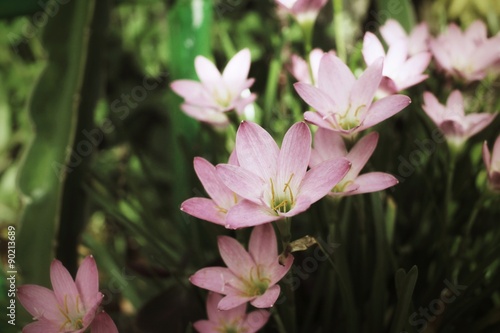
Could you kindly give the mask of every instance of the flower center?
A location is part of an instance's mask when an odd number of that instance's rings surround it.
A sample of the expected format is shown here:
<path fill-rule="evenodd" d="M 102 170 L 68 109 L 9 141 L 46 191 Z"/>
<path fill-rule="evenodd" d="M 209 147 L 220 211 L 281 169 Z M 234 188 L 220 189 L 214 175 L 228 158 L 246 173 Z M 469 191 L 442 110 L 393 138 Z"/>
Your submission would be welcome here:
<path fill-rule="evenodd" d="M 270 179 L 271 189 L 271 200 L 270 204 L 271 208 L 277 213 L 285 213 L 291 210 L 295 204 L 293 191 L 290 184 L 294 175 L 295 174 L 291 174 L 290 178 L 288 180 L 284 185 L 282 191 L 276 190 L 275 189 L 274 183 L 272 179 Z"/>
<path fill-rule="evenodd" d="M 215 88 L 213 92 L 213 96 L 217 104 L 223 108 L 226 108 L 230 106 L 231 102 L 231 95 L 227 89 L 225 89 Z"/>
<path fill-rule="evenodd" d="M 85 311 L 83 304 L 80 304 L 80 297 L 81 296 L 77 295 L 74 303 L 72 306 L 68 306 L 68 295 L 64 295 L 64 306 L 59 308 L 60 313 L 62 314 L 65 319 L 59 329 L 60 333 L 69 329 L 74 330 L 79 330 L 84 328 L 83 318 Z"/>
<path fill-rule="evenodd" d="M 353 180 L 348 180 L 350 181 L 342 181 L 335 186 L 331 191 L 337 193 L 344 192 L 346 188 L 347 187 L 355 182 L 351 181 Z"/>
<path fill-rule="evenodd" d="M 263 275 L 259 266 L 255 267 L 252 267 L 250 274 L 250 279 L 244 282 L 246 285 L 246 296 L 251 297 L 255 297 L 263 295 L 267 290 L 271 281 L 270 279 Z"/>

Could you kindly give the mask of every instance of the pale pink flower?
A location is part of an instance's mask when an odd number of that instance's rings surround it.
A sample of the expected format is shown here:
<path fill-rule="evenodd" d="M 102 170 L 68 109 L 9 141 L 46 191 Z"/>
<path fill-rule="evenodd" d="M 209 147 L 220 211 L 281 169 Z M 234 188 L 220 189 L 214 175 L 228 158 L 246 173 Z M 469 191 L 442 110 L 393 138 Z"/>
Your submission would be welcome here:
<path fill-rule="evenodd" d="M 194 328 L 200 333 L 255 333 L 265 325 L 269 319 L 270 313 L 265 310 L 256 310 L 246 314 L 246 303 L 229 310 L 222 311 L 218 309 L 218 305 L 223 296 L 213 292 L 209 292 L 206 305 L 208 320 L 199 320 L 193 324 Z"/>
<path fill-rule="evenodd" d="M 321 128 L 319 128 L 314 137 L 314 147 L 311 153 L 310 166 L 312 167 L 326 160 L 337 158 L 344 158 L 351 162 L 351 168 L 341 181 L 332 189 L 329 195 L 334 196 L 345 196 L 380 191 L 397 184 L 398 182 L 396 178 L 390 174 L 379 172 L 371 172 L 360 175 L 359 174 L 373 153 L 377 145 L 379 135 L 375 132 L 370 133 L 359 140 L 348 153 L 342 136 L 332 131 Z"/>
<path fill-rule="evenodd" d="M 197 175 L 205 190 L 212 199 L 196 197 L 188 199 L 181 204 L 181 210 L 188 214 L 204 220 L 225 226 L 226 224 L 225 220 L 228 211 L 242 199 L 227 187 L 217 176 L 215 166 L 203 158 L 199 157 L 195 157 L 194 162 L 194 168 Z M 229 162 L 230 165 L 238 165 L 236 154 L 232 153 Z"/>
<path fill-rule="evenodd" d="M 447 31 L 430 41 L 430 48 L 440 68 L 450 75 L 466 81 L 467 82 L 483 79 L 489 71 L 500 58 L 500 35 L 488 39 L 486 25 L 480 21 L 474 21 L 464 33 L 457 25 L 453 23 L 449 25 Z"/>
<path fill-rule="evenodd" d="M 276 3 L 289 12 L 293 16 L 295 17 L 299 24 L 303 24 L 314 23 L 318 15 L 320 10 L 324 7 L 328 0 L 276 0 Z"/>
<path fill-rule="evenodd" d="M 198 120 L 216 125 L 224 125 L 228 123 L 228 117 L 223 113 L 234 110 L 240 115 L 246 106 L 254 101 L 256 97 L 255 93 L 243 98 L 242 93 L 252 85 L 255 80 L 247 78 L 249 72 L 251 60 L 250 50 L 244 49 L 239 52 L 229 61 L 222 74 L 211 61 L 202 56 L 197 56 L 195 60 L 195 68 L 200 82 L 189 80 L 177 80 L 171 83 L 172 90 L 185 99 L 185 103 L 181 105 L 182 110 L 189 115 Z"/>
<path fill-rule="evenodd" d="M 96 264 L 92 256 L 88 256 L 83 261 L 77 273 L 75 282 L 69 273 L 59 260 L 53 260 L 50 269 L 50 277 L 53 291 L 39 285 L 23 285 L 18 288 L 18 298 L 25 309 L 37 320 L 23 328 L 23 333 L 35 333 L 66 332 L 83 333 L 89 327 L 93 333 L 119 333 L 110 316 L 99 309 L 104 295 L 98 291 L 98 273 Z"/>
<path fill-rule="evenodd" d="M 366 63 L 369 66 L 376 62 L 380 57 L 384 57 L 383 72 L 382 71 L 383 78 L 379 87 L 381 96 L 393 94 L 401 91 L 417 84 L 424 80 L 429 76 L 423 73 L 430 63 L 431 55 L 429 52 L 421 52 L 410 57 L 408 50 L 409 45 L 407 41 L 403 39 L 393 41 L 388 50 L 386 55 L 383 45 L 373 33 L 367 32 L 364 37 L 363 44 L 363 48 L 362 52 Z"/>
<path fill-rule="evenodd" d="M 421 52 L 426 52 L 430 49 L 428 44 L 430 38 L 428 26 L 424 21 L 418 25 L 408 34 L 407 33 L 397 20 L 392 19 L 388 19 L 383 26 L 379 29 L 382 36 L 389 47 L 403 40 L 407 47 L 409 56 L 413 56 Z"/>
<path fill-rule="evenodd" d="M 326 161 L 307 171 L 311 150 L 311 134 L 307 125 L 303 122 L 295 123 L 285 135 L 280 149 L 270 134 L 258 125 L 250 122 L 242 122 L 236 136 L 236 151 L 240 166 L 225 164 L 216 165 L 217 174 L 225 185 L 244 199 L 228 211 L 226 219 L 226 228 L 239 228 L 257 225 L 296 215 L 308 209 L 310 205 L 324 197 L 342 178 L 347 172 L 349 168 L 349 162 L 344 159 L 339 159 Z"/>
<path fill-rule="evenodd" d="M 490 186 L 493 191 L 500 191 L 500 134 L 496 140 L 494 144 L 492 153 L 491 155 L 485 140 L 482 152 L 483 156 L 483 160 L 485 164 L 488 175 L 488 181 Z"/>
<path fill-rule="evenodd" d="M 309 59 L 313 76 L 313 81 L 311 78 L 310 72 L 308 64 L 304 59 L 297 55 L 292 55 L 291 60 L 291 65 L 289 69 L 291 74 L 300 82 L 311 84 L 314 82 L 317 86 L 318 78 L 318 74 L 320 62 L 322 57 L 326 52 L 323 52 L 321 49 L 317 48 L 311 51 L 309 55 Z M 328 51 L 329 54 L 335 55 L 335 51 Z"/>
<path fill-rule="evenodd" d="M 237 240 L 227 236 L 219 236 L 218 245 L 221 256 L 227 267 L 208 267 L 200 270 L 190 277 L 190 282 L 197 286 L 226 296 L 218 304 L 218 310 L 229 310 L 249 302 L 256 308 L 267 308 L 273 306 L 280 293 L 280 287 L 277 283 L 282 279 L 291 267 L 293 260 L 293 255 L 288 255 L 283 265 L 279 261 L 276 236 L 271 223 L 253 228 L 249 242 L 249 252 L 247 252 Z"/>
<path fill-rule="evenodd" d="M 394 95 L 383 97 L 372 104 L 376 92 L 382 79 L 383 58 L 378 59 L 357 79 L 346 65 L 336 56 L 325 54 L 321 60 L 318 78 L 318 87 L 299 82 L 294 84 L 295 89 L 303 100 L 316 110 L 316 112 L 309 111 L 304 114 L 305 120 L 318 126 L 348 135 L 356 133 L 373 126 L 399 112 L 411 102 L 410 98 L 403 95 Z"/>
<path fill-rule="evenodd" d="M 428 92 L 424 92 L 424 102 L 423 109 L 431 119 L 438 127 L 447 139 L 448 143 L 459 149 L 467 139 L 479 132 L 491 123 L 495 117 L 495 114 L 480 113 L 475 113 L 466 115 L 464 111 L 464 104 L 462 95 L 460 91 L 454 90 L 447 99 L 446 105 L 442 105 L 432 93 Z"/>

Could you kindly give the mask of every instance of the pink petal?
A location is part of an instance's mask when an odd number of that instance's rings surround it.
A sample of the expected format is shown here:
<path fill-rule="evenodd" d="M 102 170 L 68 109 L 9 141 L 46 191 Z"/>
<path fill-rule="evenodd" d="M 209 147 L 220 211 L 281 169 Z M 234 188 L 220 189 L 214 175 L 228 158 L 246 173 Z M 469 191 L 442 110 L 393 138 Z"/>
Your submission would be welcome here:
<path fill-rule="evenodd" d="M 284 264 L 280 264 L 278 260 L 276 260 L 273 266 L 269 268 L 266 272 L 266 274 L 269 274 L 269 277 L 271 281 L 271 284 L 275 284 L 279 282 L 287 273 L 290 269 L 293 263 L 294 259 L 293 255 L 289 254 L 286 258 Z"/>
<path fill-rule="evenodd" d="M 490 152 L 488 148 L 487 141 L 484 141 L 482 149 L 482 155 L 484 163 L 486 167 L 487 172 L 490 173 L 491 163 L 492 159 L 491 158 Z M 500 139 L 500 136 L 499 137 Z M 498 141 L 498 138 L 497 139 Z"/>
<path fill-rule="evenodd" d="M 249 297 L 237 295 L 227 295 L 219 302 L 218 307 L 219 310 L 226 311 L 240 306 L 244 304 L 250 300 L 251 298 Z"/>
<path fill-rule="evenodd" d="M 448 96 L 446 107 L 447 111 L 460 116 L 464 116 L 464 109 L 463 98 L 461 93 L 459 90 L 455 90 Z"/>
<path fill-rule="evenodd" d="M 244 248 L 236 239 L 226 236 L 218 236 L 218 246 L 220 254 L 224 262 L 227 266 L 236 276 L 241 278 L 246 279 L 250 274 L 251 269 L 255 266 L 255 263 L 250 255 Z"/>
<path fill-rule="evenodd" d="M 118 330 L 115 324 L 111 318 L 108 314 L 104 312 L 100 312 L 95 318 L 91 326 L 91 333 L 118 333 Z"/>
<path fill-rule="evenodd" d="M 96 262 L 92 256 L 87 256 L 83 261 L 80 266 L 77 273 L 75 281 L 76 286 L 84 304 L 86 309 L 92 308 L 95 304 L 96 295 L 99 294 L 99 277 Z"/>
<path fill-rule="evenodd" d="M 269 319 L 271 313 L 265 310 L 257 310 L 249 313 L 246 318 L 243 324 L 243 326 L 247 331 L 244 332 L 251 333 L 255 333 L 261 329 L 266 324 Z"/>
<path fill-rule="evenodd" d="M 294 87 L 300 97 L 309 105 L 316 110 L 323 112 L 329 112 L 333 110 L 334 104 L 330 97 L 323 91 L 318 88 L 302 82 L 294 83 Z"/>
<path fill-rule="evenodd" d="M 223 318 L 222 314 L 220 310 L 218 310 L 218 304 L 223 297 L 222 295 L 217 293 L 211 292 L 209 292 L 207 298 L 206 304 L 206 308 L 208 319 L 212 321 L 217 322 L 222 318 Z"/>
<path fill-rule="evenodd" d="M 409 42 L 409 55 L 415 55 L 419 53 L 428 51 L 428 47 L 429 31 L 428 26 L 425 22 L 421 22 L 417 27 L 415 27 L 412 31 L 409 37 L 408 44 Z"/>
<path fill-rule="evenodd" d="M 76 299 L 76 297 L 79 293 L 75 283 L 67 270 L 62 264 L 59 260 L 53 260 L 51 264 L 50 271 L 50 277 L 55 296 L 59 304 L 62 305 L 69 301 L 71 299 Z M 71 308 L 73 304 L 70 304 L 69 307 Z M 71 297 L 65 297 L 66 295 Z"/>
<path fill-rule="evenodd" d="M 378 58 L 373 64 L 368 67 L 365 71 L 359 78 L 354 85 L 350 94 L 350 99 L 353 107 L 364 106 L 364 110 L 368 110 L 368 108 L 372 102 L 379 85 L 382 78 L 383 58 Z"/>
<path fill-rule="evenodd" d="M 278 163 L 277 187 L 288 184 L 292 190 L 298 188 L 306 172 L 309 162 L 311 151 L 311 142 L 312 140 L 310 131 L 307 125 L 303 122 L 300 122 L 293 125 L 286 133 L 283 140 L 281 150 L 279 154 Z"/>
<path fill-rule="evenodd" d="M 195 66 L 196 72 L 201 82 L 205 85 L 209 85 L 221 82 L 221 75 L 219 71 L 213 63 L 208 59 L 202 56 L 197 56 L 195 59 Z"/>
<path fill-rule="evenodd" d="M 238 156 L 238 160 L 241 166 L 248 170 L 250 170 L 259 176 L 265 181 L 267 181 L 275 176 L 276 172 L 279 149 L 276 143 L 270 134 L 257 124 L 247 121 L 243 121 L 238 129 L 236 137 L 236 149 Z"/>
<path fill-rule="evenodd" d="M 204 188 L 208 194 L 214 201 L 218 206 L 228 209 L 237 203 L 237 198 L 233 192 L 226 187 L 217 175 L 215 166 L 203 158 L 199 157 L 195 157 L 193 162 L 195 171 L 198 177 Z"/>
<path fill-rule="evenodd" d="M 24 333 L 45 333 L 60 332 L 60 324 L 63 322 L 59 323 L 53 322 L 48 320 L 42 319 L 29 324 L 24 327 L 22 331 Z"/>
<path fill-rule="evenodd" d="M 248 169 L 238 166 L 227 164 L 218 164 L 216 168 L 217 175 L 220 179 L 230 190 L 244 198 L 245 198 L 254 202 L 260 202 L 265 184 L 265 181 Z M 238 160 L 240 155 L 238 150 Z"/>
<path fill-rule="evenodd" d="M 401 40 L 390 46 L 388 50 L 387 55 L 384 62 L 383 69 L 383 74 L 390 76 L 397 74 L 407 59 L 408 57 L 408 44 L 405 40 Z"/>
<path fill-rule="evenodd" d="M 339 58 L 330 54 L 324 54 L 320 63 L 320 68 L 318 78 L 318 86 L 321 90 L 329 93 L 331 99 L 339 109 L 344 110 L 348 107 L 348 98 L 356 80 L 353 74 L 346 64 L 342 62 Z"/>
<path fill-rule="evenodd" d="M 254 261 L 257 265 L 261 265 L 265 267 L 270 266 L 276 263 L 278 257 L 277 242 L 276 235 L 272 226 L 270 223 L 268 223 L 263 225 L 257 226 L 252 231 L 249 242 L 249 252 L 252 257 Z"/>
<path fill-rule="evenodd" d="M 469 39 L 473 41 L 477 44 L 482 42 L 486 40 L 487 38 L 487 28 L 483 21 L 477 20 L 472 23 L 469 26 L 465 32 L 464 35 L 467 39 Z"/>
<path fill-rule="evenodd" d="M 413 56 L 407 60 L 400 70 L 405 73 L 404 77 L 411 77 L 420 74 L 425 71 L 429 64 L 432 56 L 429 52 L 422 52 Z"/>
<path fill-rule="evenodd" d="M 196 81 L 190 80 L 177 80 L 171 83 L 171 88 L 174 92 L 182 97 L 187 101 L 195 102 L 199 102 L 203 97 L 202 91 L 204 90 L 203 85 Z M 200 103 L 195 103 L 198 104 Z"/>
<path fill-rule="evenodd" d="M 222 75 L 224 82 L 228 85 L 226 86 L 234 92 L 232 93 L 241 93 L 242 88 L 246 81 L 249 72 L 251 60 L 251 55 L 249 49 L 245 48 L 237 53 L 229 62 L 225 68 Z M 240 91 L 235 91 L 239 89 Z"/>
<path fill-rule="evenodd" d="M 181 109 L 188 115 L 200 121 L 208 123 L 217 126 L 226 126 L 229 122 L 227 116 L 223 112 L 212 109 L 212 108 L 196 106 L 185 103 L 181 105 Z"/>
<path fill-rule="evenodd" d="M 226 294 L 226 285 L 238 279 L 236 277 L 228 268 L 222 267 L 208 267 L 199 270 L 193 275 L 189 279 L 191 283 L 201 288 L 205 289 L 222 294 Z"/>
<path fill-rule="evenodd" d="M 465 121 L 467 125 L 466 136 L 470 137 L 476 134 L 481 131 L 491 123 L 494 119 L 496 115 L 497 114 L 492 114 L 483 113 L 479 114 L 470 114 L 466 116 Z"/>
<path fill-rule="evenodd" d="M 344 157 L 347 153 L 343 138 L 336 132 L 322 128 L 319 128 L 316 132 L 314 138 L 314 148 L 311 152 L 311 156 L 309 165 L 312 167 L 328 159 Z"/>
<path fill-rule="evenodd" d="M 59 305 L 56 299 L 53 291 L 41 286 L 33 285 L 23 285 L 18 288 L 18 298 L 23 307 L 36 319 L 45 318 L 51 321 L 61 323 L 65 321 L 65 319 L 58 309 L 59 309 Z"/>
<path fill-rule="evenodd" d="M 479 46 L 474 54 L 474 58 L 472 63 L 476 71 L 482 71 L 486 70 L 495 63 L 499 59 L 500 49 L 500 34 L 499 36 L 492 38 L 485 42 L 480 46 Z"/>
<path fill-rule="evenodd" d="M 350 162 L 343 158 L 341 159 L 329 160 L 319 164 L 308 171 L 302 183 L 299 194 L 308 197 L 312 204 L 325 196 L 347 173 L 350 167 Z"/>
<path fill-rule="evenodd" d="M 229 322 L 236 318 L 241 318 L 245 315 L 246 309 L 246 305 L 239 306 L 231 309 L 231 310 L 222 311 L 218 309 L 218 305 L 223 298 L 223 296 L 219 294 L 213 292 L 209 292 L 207 299 L 206 310 L 207 308 L 207 314 L 209 319 L 214 322 L 226 321 Z"/>
<path fill-rule="evenodd" d="M 382 36 L 386 42 L 389 46 L 393 43 L 399 40 L 403 39 L 407 39 L 407 34 L 405 30 L 404 30 L 397 20 L 392 19 L 388 19 L 384 24 L 384 25 L 379 28 L 379 30 Z"/>
<path fill-rule="evenodd" d="M 193 325 L 197 332 L 202 333 L 220 333 L 220 325 L 214 322 L 206 320 L 198 320 L 200 321 L 196 321 Z"/>
<path fill-rule="evenodd" d="M 392 95 L 383 98 L 377 101 L 371 106 L 365 119 L 362 126 L 358 129 L 361 130 L 369 128 L 390 117 L 399 112 L 411 103 L 410 97 L 403 95 Z"/>
<path fill-rule="evenodd" d="M 347 193 L 350 195 L 375 192 L 380 191 L 395 185 L 398 183 L 398 180 L 393 176 L 389 174 L 380 172 L 372 172 L 370 173 L 362 174 L 355 179 L 355 184 L 359 186 L 357 190 Z"/>
<path fill-rule="evenodd" d="M 213 200 L 205 198 L 190 198 L 182 203 L 180 209 L 188 214 L 200 219 L 204 220 L 221 225 L 225 225 L 226 214 Z"/>
<path fill-rule="evenodd" d="M 346 180 L 354 180 L 366 164 L 376 148 L 379 136 L 377 132 L 372 132 L 360 139 L 347 155 L 344 157 L 352 163 L 351 167 L 348 173 L 344 178 Z"/>
<path fill-rule="evenodd" d="M 334 130 L 334 129 L 330 123 L 324 119 L 322 115 L 318 112 L 316 112 L 308 111 L 304 113 L 304 120 L 310 123 L 329 130 L 331 131 Z"/>
<path fill-rule="evenodd" d="M 497 163 L 497 167 L 499 163 L 500 165 L 500 135 L 499 135 L 496 140 L 494 144 L 492 152 L 492 156 L 491 161 L 495 161 Z M 493 168 L 497 171 L 500 171 L 498 168 Z"/>
<path fill-rule="evenodd" d="M 233 229 L 237 229 L 246 227 L 255 226 L 274 221 L 283 218 L 270 209 L 262 204 L 257 204 L 253 202 L 246 200 L 242 200 L 241 202 L 229 210 L 226 219 L 226 228 Z"/>
<path fill-rule="evenodd" d="M 251 303 L 254 307 L 259 308 L 267 308 L 272 307 L 278 298 L 280 293 L 280 286 L 278 285 L 274 285 L 266 290 L 266 292 L 262 295 L 254 299 Z"/>
<path fill-rule="evenodd" d="M 382 45 L 378 38 L 371 32 L 366 32 L 364 36 L 363 42 L 362 53 L 365 61 L 368 66 L 372 64 L 381 57 L 385 57 L 386 54 Z"/>
<path fill-rule="evenodd" d="M 431 93 L 426 91 L 423 96 L 424 102 L 423 109 L 436 125 L 439 126 L 443 120 L 444 115 L 445 113 L 445 109 L 443 105 L 439 103 L 439 102 L 435 96 Z"/>
<path fill-rule="evenodd" d="M 445 45 L 443 45 L 443 42 L 435 39 L 436 40 L 431 40 L 429 44 L 430 48 L 431 51 L 433 55 L 440 67 L 447 71 L 451 71 L 452 69 L 452 62 L 450 54 L 447 49 Z"/>

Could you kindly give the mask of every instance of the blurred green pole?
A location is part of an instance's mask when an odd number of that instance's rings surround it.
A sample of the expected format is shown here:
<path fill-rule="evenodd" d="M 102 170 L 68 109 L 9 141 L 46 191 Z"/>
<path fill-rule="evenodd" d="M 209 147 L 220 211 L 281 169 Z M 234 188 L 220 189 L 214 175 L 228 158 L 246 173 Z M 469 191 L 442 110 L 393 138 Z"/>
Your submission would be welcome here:
<path fill-rule="evenodd" d="M 168 17 L 169 41 L 169 73 L 170 81 L 181 79 L 190 79 L 197 80 L 194 64 L 195 56 L 200 55 L 209 56 L 211 49 L 212 13 L 212 0 L 178 0 L 170 10 Z M 170 122 L 170 139 L 168 151 L 172 154 L 173 188 L 173 208 L 178 209 L 182 201 L 193 195 L 191 179 L 194 173 L 192 162 L 193 155 L 192 150 L 197 144 L 196 140 L 200 126 L 198 122 L 184 114 L 179 107 L 183 100 L 171 91 L 168 97 L 168 110 Z M 181 216 L 180 210 L 177 216 Z"/>

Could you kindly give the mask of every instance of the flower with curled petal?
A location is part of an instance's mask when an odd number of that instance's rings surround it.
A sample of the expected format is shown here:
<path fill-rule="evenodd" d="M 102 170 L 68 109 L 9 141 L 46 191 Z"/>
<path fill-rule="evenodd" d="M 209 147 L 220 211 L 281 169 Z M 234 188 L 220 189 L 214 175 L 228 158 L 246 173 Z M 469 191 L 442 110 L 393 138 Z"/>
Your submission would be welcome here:
<path fill-rule="evenodd" d="M 262 224 L 297 215 L 308 209 L 310 205 L 324 197 L 342 178 L 347 172 L 350 166 L 348 161 L 340 158 L 323 162 L 307 171 L 311 150 L 311 134 L 307 125 L 303 122 L 296 123 L 289 129 L 285 135 L 280 149 L 270 134 L 257 124 L 245 121 L 241 123 L 236 136 L 236 150 L 239 166 L 220 164 L 216 166 L 217 174 L 224 184 L 243 199 L 229 210 L 226 217 L 226 227 L 234 229 Z"/>
<path fill-rule="evenodd" d="M 219 236 L 218 245 L 221 256 L 227 267 L 208 267 L 200 270 L 190 277 L 190 282 L 197 286 L 226 296 L 218 302 L 218 310 L 226 310 L 233 309 L 247 302 L 258 308 L 267 308 L 273 306 L 280 293 L 280 287 L 277 283 L 281 280 L 291 267 L 293 260 L 293 256 L 288 254 L 282 266 L 279 261 L 276 235 L 271 224 L 254 227 L 249 242 L 249 249 L 248 253 L 237 240 L 227 236 Z"/>

